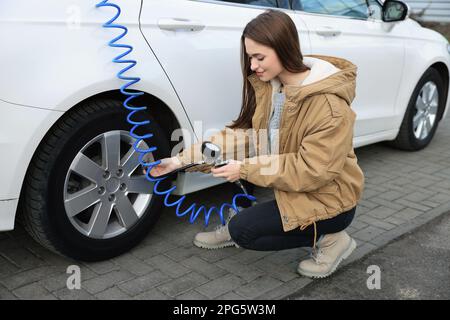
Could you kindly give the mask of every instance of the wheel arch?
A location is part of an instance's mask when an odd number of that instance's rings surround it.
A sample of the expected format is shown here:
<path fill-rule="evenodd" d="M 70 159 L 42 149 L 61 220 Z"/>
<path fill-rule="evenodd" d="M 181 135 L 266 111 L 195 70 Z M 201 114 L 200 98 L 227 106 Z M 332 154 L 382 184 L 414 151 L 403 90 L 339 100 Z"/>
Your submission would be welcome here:
<path fill-rule="evenodd" d="M 444 83 L 444 88 L 446 89 L 444 99 L 444 107 L 443 109 L 439 111 L 438 120 L 439 122 L 442 118 L 445 110 L 444 110 L 448 103 L 449 89 L 449 82 L 450 78 L 449 74 L 450 74 L 448 66 L 445 63 L 441 62 L 437 62 L 432 65 L 429 67 L 435 69 L 440 75 Z"/>
<path fill-rule="evenodd" d="M 162 129 L 166 137 L 170 138 L 173 131 L 182 128 L 179 121 L 170 107 L 156 96 L 144 92 L 142 96 L 133 99 L 132 104 L 139 106 L 147 106 L 147 112 L 150 112 L 154 119 Z M 123 102 L 125 99 L 124 95 L 118 90 L 109 90 L 85 98 L 79 101 L 60 116 L 47 130 L 37 145 L 26 167 L 24 177 L 21 183 L 18 206 L 17 207 L 15 218 L 16 221 L 21 218 L 24 195 L 24 187 L 32 162 L 43 143 L 46 140 L 58 123 L 64 119 L 65 115 L 79 108 L 84 104 L 92 100 L 107 99 L 115 100 Z M 179 141 L 170 141 L 169 142 L 171 150 Z M 125 117 L 123 120 L 126 121 Z"/>
<path fill-rule="evenodd" d="M 388 140 L 384 141 L 385 144 L 392 147 L 403 150 L 412 151 L 420 150 L 427 146 L 429 142 L 423 146 L 411 145 L 410 139 L 407 135 L 407 130 L 405 126 L 405 122 L 407 119 L 409 113 L 408 108 L 411 104 L 413 95 L 416 94 L 419 85 L 426 75 L 432 72 L 442 80 L 442 85 L 444 89 L 443 106 L 438 111 L 436 119 L 436 127 L 440 121 L 443 117 L 445 115 L 449 88 L 448 89 L 449 81 L 449 70 L 447 66 L 444 62 L 440 61 L 436 61 L 430 65 L 426 68 L 424 70 L 411 93 L 408 103 L 402 117 L 397 135 L 393 140 Z"/>

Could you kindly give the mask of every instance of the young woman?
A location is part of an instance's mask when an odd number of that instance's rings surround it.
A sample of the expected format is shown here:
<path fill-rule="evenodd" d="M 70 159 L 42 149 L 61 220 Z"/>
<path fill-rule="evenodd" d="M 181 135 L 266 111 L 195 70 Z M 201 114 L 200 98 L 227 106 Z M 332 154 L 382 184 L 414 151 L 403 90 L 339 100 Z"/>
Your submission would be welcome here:
<path fill-rule="evenodd" d="M 268 10 L 255 18 L 245 27 L 241 39 L 241 52 L 244 81 L 242 109 L 237 120 L 210 141 L 224 141 L 240 129 L 251 129 L 258 133 L 267 129 L 267 140 L 259 138 L 255 149 L 262 150 L 261 145 L 266 144 L 268 152 L 251 156 L 248 147 L 252 140 L 249 135 L 244 139 L 234 139 L 235 145 L 222 145 L 225 157 L 235 159 L 229 164 L 211 171 L 214 177 L 221 177 L 231 182 L 242 179 L 249 185 L 274 188 L 275 200 L 257 204 L 230 216 L 227 224 L 211 232 L 203 232 L 195 235 L 194 244 L 202 248 L 215 249 L 234 245 L 253 250 L 280 250 L 301 247 L 313 247 L 312 258 L 299 262 L 298 273 L 310 277 L 325 277 L 334 272 L 341 261 L 349 256 L 356 247 L 355 241 L 344 231 L 351 223 L 364 186 L 364 175 L 358 164 L 353 148 L 353 127 L 356 116 L 350 107 L 355 95 L 356 66 L 341 58 L 321 56 L 302 56 L 298 34 L 295 25 L 288 15 L 280 11 Z M 164 159 L 162 163 L 150 172 L 155 177 L 201 158 L 199 145 L 193 145 L 190 149 L 172 158 Z M 239 160 L 236 156 L 236 149 L 246 147 L 245 158 Z"/>

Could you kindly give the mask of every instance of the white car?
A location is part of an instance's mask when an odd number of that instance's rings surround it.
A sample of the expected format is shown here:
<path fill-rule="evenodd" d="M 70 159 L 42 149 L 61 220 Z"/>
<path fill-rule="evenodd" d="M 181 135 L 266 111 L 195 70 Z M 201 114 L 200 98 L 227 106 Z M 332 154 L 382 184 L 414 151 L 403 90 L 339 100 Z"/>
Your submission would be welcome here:
<path fill-rule="evenodd" d="M 1 0 L 0 7 L 1 72 L 0 78 L 0 231 L 12 230 L 19 217 L 32 236 L 49 249 L 72 258 L 89 261 L 106 259 L 124 252 L 139 242 L 156 222 L 161 211 L 163 197 L 152 195 L 152 188 L 140 170 L 122 103 L 126 97 L 117 90 L 125 83 L 117 79 L 116 73 L 124 67 L 110 61 L 124 51 L 106 45 L 120 32 L 101 26 L 116 14 L 115 8 L 94 8 L 97 1 L 75 0 Z M 240 65 L 240 37 L 245 24 L 269 7 L 277 7 L 291 16 L 298 28 L 303 53 L 343 57 L 358 65 L 357 97 L 352 106 L 357 115 L 354 134 L 355 147 L 382 141 L 406 150 L 419 150 L 427 145 L 448 109 L 450 46 L 443 36 L 420 25 L 408 17 L 406 5 L 397 1 L 381 2 L 373 0 L 288 0 L 229 1 L 194 0 L 113 0 L 123 9 L 117 22 L 128 27 L 129 32 L 121 42 L 132 45 L 134 49 L 130 57 L 139 63 L 127 74 L 142 78 L 133 88 L 145 93 L 135 105 L 147 105 L 149 112 L 144 118 L 153 119 L 147 129 L 156 135 L 147 141 L 147 146 L 158 146 L 153 158 L 169 157 L 173 148 L 196 142 L 211 129 L 222 129 L 238 116 L 241 105 L 242 79 Z M 175 194 L 183 195 L 225 182 L 202 173 L 181 173 L 174 182 L 178 187 Z M 183 142 L 172 136 L 173 130 L 182 128 Z"/>

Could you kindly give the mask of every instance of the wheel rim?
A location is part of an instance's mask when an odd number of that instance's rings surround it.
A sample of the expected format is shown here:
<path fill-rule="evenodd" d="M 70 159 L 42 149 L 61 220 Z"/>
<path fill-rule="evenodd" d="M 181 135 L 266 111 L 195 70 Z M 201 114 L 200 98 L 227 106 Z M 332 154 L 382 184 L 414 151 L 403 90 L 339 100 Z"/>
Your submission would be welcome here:
<path fill-rule="evenodd" d="M 422 88 L 417 98 L 415 106 L 416 108 L 416 112 L 413 118 L 413 129 L 415 137 L 420 140 L 426 139 L 429 135 L 434 125 L 436 118 L 438 108 L 439 100 L 439 94 L 438 89 L 435 83 L 429 80 Z"/>
<path fill-rule="evenodd" d="M 76 156 L 72 162 L 66 176 L 64 186 L 64 205 L 68 219 L 78 231 L 88 237 L 98 239 L 105 239 L 115 237 L 125 232 L 135 225 L 143 216 L 152 199 L 153 184 L 148 181 L 139 168 L 139 153 L 135 151 L 132 145 L 136 140 L 130 136 L 128 131 L 110 131 L 99 135 L 87 143 Z M 148 149 L 147 144 L 142 140 L 137 148 Z M 154 161 L 152 155 L 149 161 Z"/>

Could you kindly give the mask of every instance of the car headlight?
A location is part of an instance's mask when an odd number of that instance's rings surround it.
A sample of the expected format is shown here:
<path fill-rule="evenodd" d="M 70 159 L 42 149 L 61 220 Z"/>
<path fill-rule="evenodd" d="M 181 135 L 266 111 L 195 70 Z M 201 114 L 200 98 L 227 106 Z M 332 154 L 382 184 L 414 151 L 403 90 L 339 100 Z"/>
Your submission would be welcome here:
<path fill-rule="evenodd" d="M 448 43 L 447 46 L 448 53 L 450 54 L 450 43 Z"/>

